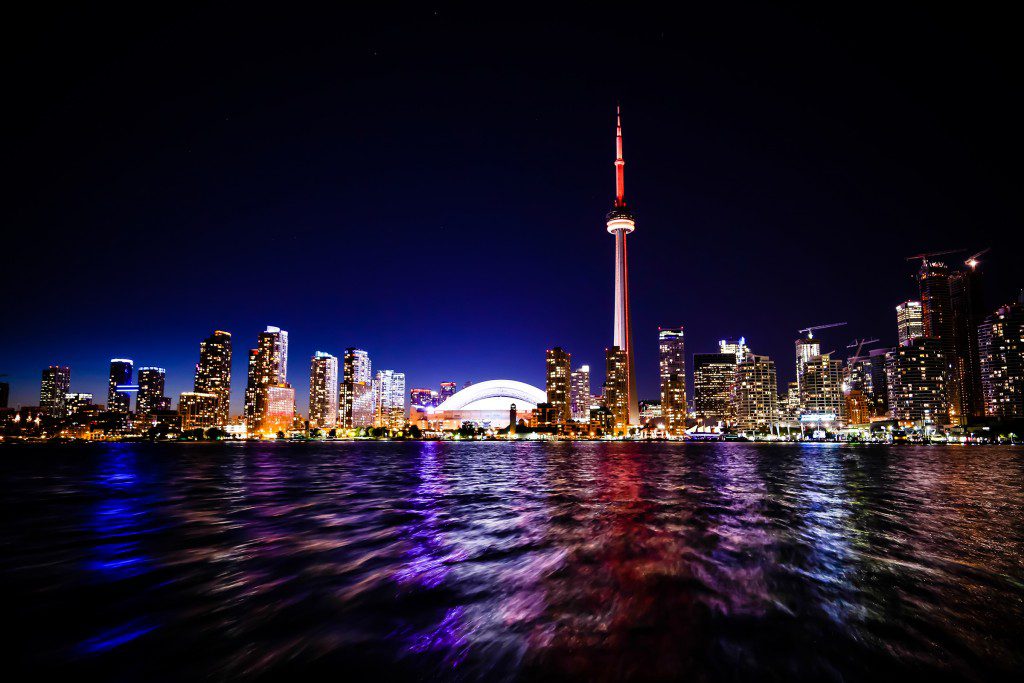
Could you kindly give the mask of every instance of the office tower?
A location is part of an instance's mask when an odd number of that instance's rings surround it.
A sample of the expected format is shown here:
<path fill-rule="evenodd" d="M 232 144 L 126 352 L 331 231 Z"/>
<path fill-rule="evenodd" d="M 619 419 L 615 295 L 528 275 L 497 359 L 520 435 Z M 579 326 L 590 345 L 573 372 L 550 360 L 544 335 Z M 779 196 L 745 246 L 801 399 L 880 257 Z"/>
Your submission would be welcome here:
<path fill-rule="evenodd" d="M 374 405 L 375 409 L 374 426 L 392 430 L 402 430 L 405 425 L 405 408 L 404 404 L 405 390 L 405 374 L 391 370 L 381 370 L 376 373 L 373 383 Z"/>
<path fill-rule="evenodd" d="M 683 327 L 659 329 L 659 368 L 662 418 L 669 435 L 681 435 L 685 433 L 687 412 L 685 351 Z"/>
<path fill-rule="evenodd" d="M 262 421 L 262 427 L 263 433 L 287 432 L 293 428 L 295 419 L 295 390 L 287 384 L 273 384 L 266 387 L 266 406 Z"/>
<path fill-rule="evenodd" d="M 65 416 L 70 417 L 79 413 L 87 406 L 91 406 L 93 402 L 93 394 L 89 393 L 67 393 L 65 396 Z"/>
<path fill-rule="evenodd" d="M 693 359 L 694 385 L 694 406 L 696 417 L 699 423 L 706 426 L 714 426 L 720 423 L 732 422 L 732 392 L 737 368 L 736 351 L 722 353 L 694 354 Z"/>
<path fill-rule="evenodd" d="M 342 428 L 349 429 L 371 426 L 375 419 L 375 411 L 371 361 L 366 351 L 351 347 L 346 350 L 343 358 L 342 381 L 340 386 L 339 407 Z"/>
<path fill-rule="evenodd" d="M 553 424 L 567 424 L 572 418 L 570 400 L 571 355 L 560 347 L 546 350 L 546 388 L 547 402 L 551 404 L 555 416 Z"/>
<path fill-rule="evenodd" d="M 437 392 L 427 388 L 414 388 L 409 391 L 410 397 L 410 406 L 422 410 L 435 407 L 439 404 Z"/>
<path fill-rule="evenodd" d="M 337 425 L 339 413 L 338 406 L 339 397 L 338 358 L 326 352 L 317 351 L 311 360 L 310 375 L 309 410 L 309 422 L 311 428 L 332 429 Z"/>
<path fill-rule="evenodd" d="M 890 416 L 904 426 L 920 427 L 942 425 L 948 423 L 948 411 L 946 383 L 948 367 L 941 341 L 930 337 L 919 337 L 906 344 L 893 349 L 886 354 L 886 368 Z"/>
<path fill-rule="evenodd" d="M 954 314 L 952 302 L 951 277 L 948 269 L 945 264 L 924 258 L 918 274 L 918 279 L 921 297 L 924 336 L 939 340 L 943 357 L 947 365 L 947 376 L 945 381 L 946 403 L 949 424 L 953 426 L 963 425 L 962 396 L 955 332 Z"/>
<path fill-rule="evenodd" d="M 0 382 L 0 409 L 7 408 L 9 407 L 10 385 L 6 382 Z"/>
<path fill-rule="evenodd" d="M 628 368 L 628 357 L 626 352 L 617 346 L 606 349 L 606 379 L 604 387 L 605 405 L 612 413 L 614 427 L 616 431 L 623 431 L 627 429 L 630 423 L 629 407 Z"/>
<path fill-rule="evenodd" d="M 129 359 L 120 359 L 116 358 L 110 360 L 110 367 L 108 387 L 108 398 L 107 407 L 108 411 L 125 414 L 130 411 L 130 393 L 126 391 L 119 391 L 117 387 L 127 387 L 131 386 L 133 371 L 133 361 Z"/>
<path fill-rule="evenodd" d="M 138 390 L 136 404 L 136 413 L 141 416 L 149 415 L 158 410 L 169 410 L 171 401 L 169 397 L 164 396 L 166 372 L 163 368 L 153 367 L 143 367 L 138 370 Z"/>
<path fill-rule="evenodd" d="M 42 371 L 39 407 L 48 415 L 55 417 L 63 417 L 65 413 L 65 405 L 66 395 L 70 390 L 70 368 L 66 366 L 50 366 Z"/>
<path fill-rule="evenodd" d="M 256 349 L 250 350 L 248 375 L 245 399 L 245 414 L 247 426 L 251 433 L 272 433 L 280 430 L 279 426 L 281 421 L 279 412 L 274 415 L 274 425 L 266 421 L 270 418 L 269 387 L 276 387 L 283 389 L 289 388 L 286 379 L 288 340 L 287 332 L 273 326 L 268 326 L 266 330 L 259 334 Z M 278 402 L 274 409 L 279 409 L 285 392 L 277 391 L 274 396 Z M 294 390 L 291 391 L 294 404 Z M 291 410 L 294 414 L 294 405 Z"/>
<path fill-rule="evenodd" d="M 616 130 L 616 195 L 613 207 L 607 216 L 607 229 L 615 238 L 615 296 L 613 348 L 618 348 L 625 357 L 624 396 L 620 395 L 617 400 L 624 401 L 627 409 L 627 419 L 625 424 L 636 424 L 639 419 L 639 413 L 632 339 L 628 277 L 627 236 L 635 230 L 635 222 L 633 216 L 624 199 L 624 166 L 621 121 L 621 116 L 618 112 Z"/>
<path fill-rule="evenodd" d="M 737 364 L 734 395 L 735 399 L 736 423 L 740 429 L 756 432 L 773 432 L 777 430 L 778 416 L 778 395 L 777 374 L 775 363 L 767 356 L 748 354 L 743 362 Z"/>
<path fill-rule="evenodd" d="M 845 413 L 845 401 L 842 390 L 842 363 L 838 360 L 832 360 L 829 354 L 814 356 L 802 364 L 803 370 L 802 381 L 799 388 L 801 416 L 806 416 L 819 421 L 827 421 L 841 419 Z"/>
<path fill-rule="evenodd" d="M 803 379 L 806 363 L 812 359 L 820 356 L 821 348 L 820 341 L 814 339 L 812 333 L 808 333 L 808 335 L 795 341 L 796 378 L 798 390 L 802 396 L 803 388 Z"/>
<path fill-rule="evenodd" d="M 979 329 L 980 373 L 985 412 L 987 416 L 1001 419 L 1024 418 L 1024 295 L 1022 301 L 1001 307 L 983 321 Z"/>
<path fill-rule="evenodd" d="M 221 398 L 218 394 L 199 392 L 182 392 L 179 396 L 178 410 L 181 420 L 181 429 L 185 431 L 200 428 L 204 429 L 220 425 L 220 410 Z"/>
<path fill-rule="evenodd" d="M 591 386 L 589 365 L 582 365 L 571 373 L 570 384 L 570 398 L 571 416 L 574 421 L 583 422 L 589 421 L 589 415 L 591 404 Z"/>
<path fill-rule="evenodd" d="M 898 342 L 900 346 L 905 345 L 914 339 L 924 335 L 922 306 L 920 301 L 908 300 L 896 306 L 898 334 Z"/>
<path fill-rule="evenodd" d="M 456 393 L 457 393 L 457 382 L 442 382 L 440 385 L 440 394 L 439 398 L 440 402 L 444 402 L 448 398 Z"/>
<path fill-rule="evenodd" d="M 741 337 L 737 340 L 723 339 L 719 341 L 719 354 L 733 354 L 735 358 L 734 364 L 738 364 L 744 361 L 750 352 L 750 349 L 746 342 L 745 337 Z"/>
<path fill-rule="evenodd" d="M 951 302 L 954 314 L 954 335 L 957 356 L 955 366 L 961 393 L 961 403 L 965 422 L 975 421 L 985 416 L 985 404 L 981 379 L 979 342 L 978 331 L 987 314 L 984 303 L 982 284 L 982 274 L 977 260 L 973 258 L 967 261 L 968 269 L 953 274 L 950 285 L 951 293 Z"/>
<path fill-rule="evenodd" d="M 230 424 L 231 365 L 232 357 L 231 333 L 218 330 L 201 342 L 199 363 L 195 366 L 194 393 L 217 395 L 218 399 L 216 424 L 222 426 Z"/>

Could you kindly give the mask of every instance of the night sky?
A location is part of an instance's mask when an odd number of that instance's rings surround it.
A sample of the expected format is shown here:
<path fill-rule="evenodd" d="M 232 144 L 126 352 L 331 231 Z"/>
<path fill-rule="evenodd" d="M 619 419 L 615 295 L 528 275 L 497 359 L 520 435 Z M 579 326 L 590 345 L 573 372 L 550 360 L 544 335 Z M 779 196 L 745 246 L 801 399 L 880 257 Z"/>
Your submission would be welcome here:
<path fill-rule="evenodd" d="M 375 368 L 405 371 L 409 387 L 508 377 L 543 386 L 544 349 L 559 344 L 593 368 L 596 393 L 612 331 L 613 240 L 603 225 L 613 194 L 614 110 L 623 104 L 627 198 L 638 220 L 630 245 L 633 320 L 640 398 L 657 397 L 657 327 L 685 325 L 688 354 L 715 351 L 717 338 L 745 335 L 754 351 L 777 359 L 781 386 L 793 378 L 793 341 L 802 326 L 848 320 L 850 326 L 822 334 L 824 349 L 842 351 L 855 335 L 895 343 L 895 303 L 917 294 L 908 256 L 925 250 L 994 248 L 985 261 L 989 305 L 1010 301 L 1021 284 L 1021 148 L 1017 24 L 1008 16 L 844 4 L 842 13 L 734 5 L 663 15 L 502 5 L 502 11 L 448 5 L 357 14 L 218 4 L 213 9 L 166 5 L 160 14 L 86 8 L 9 18 L 5 40 L 6 183 L 0 373 L 9 373 L 12 405 L 38 403 L 40 369 L 52 363 L 72 366 L 72 390 L 90 392 L 105 403 L 108 359 L 120 356 L 167 368 L 169 395 L 190 389 L 200 340 L 217 328 L 234 334 L 233 411 L 241 410 L 247 350 L 267 323 L 290 331 L 290 378 L 302 413 L 307 409 L 309 356 L 356 345 L 369 351 Z"/>

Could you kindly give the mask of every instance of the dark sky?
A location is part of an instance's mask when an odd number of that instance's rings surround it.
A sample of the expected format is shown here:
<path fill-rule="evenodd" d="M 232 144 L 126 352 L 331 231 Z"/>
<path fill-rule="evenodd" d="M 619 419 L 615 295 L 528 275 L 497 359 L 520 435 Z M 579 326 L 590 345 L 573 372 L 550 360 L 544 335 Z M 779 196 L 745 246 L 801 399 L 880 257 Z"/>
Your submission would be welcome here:
<path fill-rule="evenodd" d="M 906 256 L 927 250 L 994 247 L 985 264 L 990 304 L 1005 302 L 1021 284 L 1020 78 L 1014 20 L 994 10 L 875 7 L 859 4 L 809 10 L 731 4 L 667 14 L 540 8 L 495 3 L 332 13 L 217 3 L 212 9 L 166 4 L 160 13 L 84 8 L 11 18 L 5 42 L 7 199 L 3 203 L 1 373 L 10 373 L 12 404 L 37 404 L 40 368 L 53 363 L 71 365 L 73 390 L 105 395 L 107 360 L 116 355 L 167 368 L 169 394 L 190 389 L 200 339 L 219 328 L 235 335 L 233 408 L 240 409 L 247 351 L 267 323 L 291 331 L 290 379 L 306 412 L 309 356 L 355 345 L 369 350 L 375 367 L 406 371 L 409 387 L 505 377 L 542 385 L 544 348 L 558 344 L 599 369 L 612 332 L 613 241 L 603 223 L 613 195 L 614 103 L 623 103 L 627 196 L 638 219 L 630 244 L 634 332 L 641 398 L 657 396 L 656 327 L 684 324 L 688 353 L 713 351 L 720 337 L 745 335 L 755 351 L 777 358 L 782 385 L 793 377 L 793 340 L 804 325 L 849 320 L 849 326 L 823 335 L 825 347 L 842 351 L 854 336 L 895 340 L 894 304 L 916 293 Z"/>

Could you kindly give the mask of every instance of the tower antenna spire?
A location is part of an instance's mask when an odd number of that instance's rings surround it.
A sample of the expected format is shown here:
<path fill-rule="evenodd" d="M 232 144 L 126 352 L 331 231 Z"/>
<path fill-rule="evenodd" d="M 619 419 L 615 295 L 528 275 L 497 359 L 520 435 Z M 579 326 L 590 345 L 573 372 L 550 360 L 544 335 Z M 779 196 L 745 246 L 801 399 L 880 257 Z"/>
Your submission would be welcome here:
<path fill-rule="evenodd" d="M 617 102 L 616 148 L 616 158 L 615 162 L 616 176 L 616 192 L 615 207 L 625 207 L 624 192 L 624 167 L 621 116 L 621 107 Z"/>

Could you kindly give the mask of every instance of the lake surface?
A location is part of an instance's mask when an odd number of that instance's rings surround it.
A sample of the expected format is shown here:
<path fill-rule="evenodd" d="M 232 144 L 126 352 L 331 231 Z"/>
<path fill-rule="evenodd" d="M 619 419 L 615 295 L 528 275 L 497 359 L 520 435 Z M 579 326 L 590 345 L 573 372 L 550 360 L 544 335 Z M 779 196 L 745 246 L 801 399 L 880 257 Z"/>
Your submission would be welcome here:
<path fill-rule="evenodd" d="M 278 679 L 575 680 L 663 679 L 716 680 L 865 680 L 922 674 L 929 680 L 1006 680 L 1024 674 L 1024 450 L 1001 447 L 847 447 L 835 445 L 568 443 L 337 443 L 319 444 L 94 444 L 68 447 L 10 446 L 0 448 L 2 499 L 0 587 L 8 633 L 3 639 L 8 661 L 39 676 L 85 676 L 116 680 Z"/>

